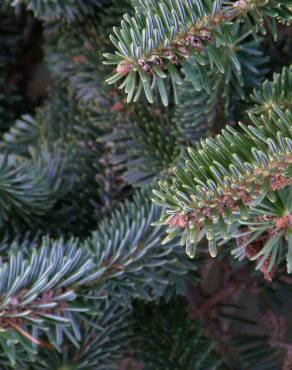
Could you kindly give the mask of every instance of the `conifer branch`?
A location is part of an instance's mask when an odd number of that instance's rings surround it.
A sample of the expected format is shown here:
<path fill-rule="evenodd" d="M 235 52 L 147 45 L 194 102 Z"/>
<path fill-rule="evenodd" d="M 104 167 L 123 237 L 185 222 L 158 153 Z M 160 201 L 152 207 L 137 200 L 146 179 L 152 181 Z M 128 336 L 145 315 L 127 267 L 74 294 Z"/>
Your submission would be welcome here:
<path fill-rule="evenodd" d="M 43 217 L 51 212 L 59 200 L 67 194 L 71 186 L 69 179 L 65 177 L 67 162 L 67 158 L 63 154 L 60 147 L 57 145 L 50 147 L 44 144 L 41 150 L 33 148 L 29 151 L 26 147 L 26 157 L 21 157 L 10 154 L 3 154 L 0 158 L 0 201 L 1 205 L 0 214 L 0 226 L 4 231 L 20 230 L 27 230 L 29 224 L 31 229 L 37 229 L 41 223 Z"/>
<path fill-rule="evenodd" d="M 101 223 L 100 228 L 85 241 L 85 246 L 92 252 L 98 271 L 94 284 L 102 290 L 103 294 L 121 299 L 130 306 L 133 296 L 146 300 L 156 300 L 165 292 L 174 289 L 181 276 L 191 271 L 195 272 L 197 268 L 196 264 L 190 264 L 180 251 L 178 240 L 173 240 L 166 249 L 161 244 L 161 236 L 164 232 L 163 228 L 154 229 L 151 225 L 157 218 L 160 212 L 159 208 L 151 203 L 146 191 L 140 191 L 135 196 L 133 202 L 127 202 L 119 209 L 113 212 L 111 219 Z"/>
<path fill-rule="evenodd" d="M 288 67 L 284 67 L 280 73 L 274 73 L 272 81 L 266 80 L 262 85 L 261 89 L 254 90 L 251 98 L 256 105 L 250 109 L 250 113 L 256 115 L 267 114 L 271 116 L 276 106 L 280 109 L 284 111 L 291 110 L 292 106 L 292 66 Z"/>
<path fill-rule="evenodd" d="M 223 359 L 216 353 L 215 346 L 204 334 L 204 327 L 200 321 L 190 319 L 188 315 L 186 303 L 183 299 L 173 299 L 168 303 L 161 302 L 160 305 L 153 308 L 147 306 L 139 308 L 135 314 L 134 331 L 134 344 L 138 351 L 139 359 L 140 357 L 149 370 L 160 369 L 170 370 L 174 369 L 181 370 L 188 369 L 192 370 L 199 369 L 214 369 L 219 370 L 224 368 Z"/>
<path fill-rule="evenodd" d="M 35 16 L 48 21 L 62 20 L 63 21 L 72 22 L 81 19 L 86 15 L 94 15 L 97 9 L 108 2 L 107 0 L 89 0 L 85 2 L 81 0 L 77 0 L 73 2 L 70 0 L 56 0 L 52 1 L 48 0 L 8 0 L 12 6 L 16 6 L 22 3 L 30 10 L 34 12 Z"/>
<path fill-rule="evenodd" d="M 182 284 L 181 276 L 197 269 L 197 265 L 189 262 L 181 252 L 177 240 L 169 243 L 168 248 L 161 246 L 161 236 L 163 229 L 155 229 L 150 225 L 158 216 L 160 212 L 158 207 L 152 204 L 145 190 L 136 195 L 133 202 L 127 202 L 118 210 L 112 213 L 112 218 L 103 222 L 98 230 L 83 242 L 73 239 L 65 243 L 61 239 L 55 242 L 45 239 L 40 249 L 34 249 L 31 256 L 27 259 L 20 253 L 11 256 L 9 260 L 0 264 L 0 327 L 4 336 L 4 342 L 0 339 L 0 345 L 5 346 L 6 340 L 16 340 L 16 346 L 23 345 L 33 352 L 35 345 L 44 346 L 48 342 L 59 351 L 66 338 L 78 347 L 81 340 L 80 315 L 90 314 L 99 301 L 111 300 L 113 307 L 119 306 L 122 297 L 124 306 L 131 307 L 133 298 L 148 300 L 159 300 L 162 295 L 176 292 L 176 284 Z M 29 247 L 27 252 L 31 254 Z"/>
<path fill-rule="evenodd" d="M 260 86 L 263 76 L 267 71 L 264 66 L 268 59 L 259 49 L 261 38 L 253 39 L 252 30 L 245 25 L 240 27 L 231 26 L 231 34 L 225 45 L 221 45 L 218 49 L 222 55 L 222 73 L 218 73 L 217 69 L 206 66 L 208 77 L 210 81 L 211 92 L 197 91 L 191 81 L 184 81 L 178 90 L 178 98 L 179 102 L 176 107 L 175 114 L 175 121 L 179 137 L 179 141 L 183 143 L 197 140 L 204 137 L 215 134 L 229 122 L 233 122 L 244 113 L 249 102 L 248 93 L 252 88 Z M 230 55 L 230 49 L 234 54 L 235 59 Z M 238 63 L 233 62 L 236 59 Z"/>
<path fill-rule="evenodd" d="M 178 159 L 180 152 L 176 142 L 175 129 L 175 123 L 170 119 L 170 115 L 162 109 L 154 106 L 146 109 L 140 104 L 125 112 L 126 117 L 123 117 L 121 123 L 115 123 L 111 133 L 103 136 L 99 139 L 115 151 L 110 156 L 110 161 L 121 169 L 123 178 L 128 184 L 139 186 L 144 186 L 152 182 L 158 174 L 172 166 Z"/>
<path fill-rule="evenodd" d="M 164 105 L 168 105 L 169 98 L 164 80 L 169 76 L 172 82 L 175 98 L 177 94 L 177 85 L 182 83 L 182 75 L 180 67 L 182 67 L 187 78 L 195 80 L 197 90 L 204 89 L 209 92 L 208 77 L 202 66 L 209 62 L 222 73 L 222 56 L 218 50 L 218 46 L 224 44 L 230 33 L 226 27 L 232 21 L 239 21 L 251 18 L 255 24 L 254 28 L 257 33 L 258 27 L 264 33 L 263 20 L 267 16 L 273 19 L 279 16 L 277 9 L 284 9 L 289 15 L 289 6 L 284 2 L 269 1 L 268 3 L 255 0 L 241 0 L 227 5 L 218 0 L 214 1 L 174 0 L 169 1 L 163 0 L 158 2 L 149 0 L 140 2 L 133 18 L 125 14 L 120 29 L 114 28 L 115 36 L 110 37 L 117 50 L 115 54 L 105 53 L 106 64 L 117 65 L 116 73 L 106 80 L 110 85 L 122 80 L 119 89 L 124 89 L 127 94 L 127 101 L 137 101 L 143 89 L 150 104 L 154 101 L 153 90 L 157 89 Z M 231 50 L 230 52 L 235 64 L 238 63 Z"/>
<path fill-rule="evenodd" d="M 81 338 L 79 346 L 68 344 L 63 345 L 61 353 L 42 350 L 39 353 L 39 361 L 43 369 L 69 368 L 78 366 L 79 369 L 90 370 L 101 370 L 116 369 L 119 362 L 125 354 L 132 334 L 130 312 L 127 308 L 108 299 L 95 304 L 94 308 L 97 313 L 96 317 L 84 322 L 81 328 Z"/>
<path fill-rule="evenodd" d="M 263 75 L 270 74 L 287 64 L 289 38 L 285 26 L 291 22 L 291 0 L 75 0 L 0 0 L 1 29 L 0 44 L 0 112 L 1 131 L 0 184 L 0 370 L 56 370 L 116 370 L 125 358 L 133 358 L 150 370 L 222 369 L 240 367 L 250 370 L 291 368 L 291 346 L 285 335 L 286 322 L 280 316 L 290 309 L 291 283 L 285 273 L 292 273 L 292 162 L 291 67 L 286 67 L 270 81 L 262 82 Z M 31 111 L 27 105 L 16 106 L 18 97 L 6 85 L 11 73 L 17 81 L 20 65 L 6 66 L 6 60 L 13 62 L 22 39 L 31 44 L 31 24 L 44 31 L 44 55 L 53 79 L 45 106 L 37 109 L 35 117 L 25 114 L 13 124 L 11 118 Z M 13 12 L 32 19 L 28 33 L 25 24 L 20 30 L 8 19 Z M 208 250 L 215 257 L 220 252 L 222 257 L 201 267 L 201 261 L 188 259 L 197 253 L 203 258 Z M 159 190 L 154 190 L 154 205 L 147 187 L 134 193 L 135 186 L 142 187 L 159 177 Z M 127 93 L 127 100 L 136 102 L 143 93 L 154 106 L 145 109 L 145 104 L 125 105 L 123 90 Z M 38 66 L 33 63 L 19 73 L 38 81 Z M 264 331 L 245 335 L 244 323 L 255 325 L 255 320 Z M 279 56 L 266 64 L 272 41 L 271 33 L 280 40 L 272 46 Z M 264 305 L 265 316 L 251 320 L 249 307 L 254 305 L 259 314 Z M 109 40 L 107 34 L 124 12 L 129 12 Z M 115 74 L 107 80 L 111 87 L 102 84 L 110 65 L 115 67 Z M 20 84 L 25 96 L 35 98 L 30 87 Z M 188 295 L 189 310 L 177 295 Z M 234 334 L 240 325 L 231 325 L 231 320 L 241 323 L 238 338 Z M 43 54 L 38 43 L 31 54 Z M 104 51 L 108 51 L 104 67 L 100 64 Z M 253 267 L 265 277 L 257 280 Z M 191 316 L 200 318 L 204 323 L 192 321 Z M 230 260 L 229 253 L 242 263 Z M 186 144 L 193 146 L 186 154 Z M 116 203 L 128 198 L 121 206 Z M 286 358 L 278 356 L 282 350 Z"/>
<path fill-rule="evenodd" d="M 251 225 L 251 231 L 246 233 L 248 239 L 240 247 L 241 253 L 246 253 L 245 247 L 269 229 L 272 223 L 276 229 L 266 236 L 264 243 L 251 258 L 258 259 L 257 267 L 269 273 L 276 263 L 283 240 L 290 240 L 290 221 L 282 216 L 291 214 L 291 202 L 290 198 L 291 180 L 292 147 L 291 136 L 292 118 L 290 112 L 285 114 L 278 108 L 271 118 L 250 116 L 255 126 L 247 126 L 240 123 L 241 130 L 237 131 L 228 126 L 214 139 L 207 139 L 201 142 L 201 147 L 197 152 L 189 148 L 189 158 L 185 163 L 185 169 L 177 168 L 170 180 L 159 183 L 160 191 L 154 190 L 154 201 L 158 204 L 167 208 L 159 223 L 168 225 L 168 236 L 165 241 L 170 240 L 182 231 L 181 244 L 186 246 L 187 254 L 193 258 L 196 252 L 197 243 L 206 235 L 209 243 L 209 252 L 214 258 L 217 254 L 217 240 L 221 238 L 226 239 L 240 235 L 236 230 L 238 224 L 245 225 Z M 261 214 L 271 215 L 272 219 L 261 219 Z M 288 252 L 288 272 L 291 261 Z"/>
<path fill-rule="evenodd" d="M 91 257 L 85 249 L 78 248 L 76 242 L 72 241 L 66 244 L 61 240 L 52 244 L 47 242 L 38 250 L 34 250 L 29 258 L 25 258 L 21 252 L 11 256 L 9 260 L 0 264 L 0 333 L 0 344 L 4 347 L 10 343 L 25 345 L 26 349 L 32 351 L 35 345 L 48 348 L 47 341 L 42 339 L 47 334 L 50 344 L 50 348 L 57 347 L 62 343 L 65 327 L 72 329 L 71 337 L 79 339 L 79 331 L 77 327 L 77 322 L 74 318 L 75 314 L 89 311 L 76 302 L 81 297 L 78 288 L 82 285 L 87 284 L 95 278 L 95 266 Z M 56 331 L 55 339 L 53 333 L 53 327 Z"/>

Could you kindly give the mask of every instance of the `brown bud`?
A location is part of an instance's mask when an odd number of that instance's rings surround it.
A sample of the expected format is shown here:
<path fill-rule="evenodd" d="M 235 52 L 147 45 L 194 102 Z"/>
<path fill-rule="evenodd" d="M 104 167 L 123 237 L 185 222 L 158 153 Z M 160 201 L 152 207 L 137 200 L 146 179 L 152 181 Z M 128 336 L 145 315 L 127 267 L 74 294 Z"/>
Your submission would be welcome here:
<path fill-rule="evenodd" d="M 200 31 L 200 38 L 203 40 L 209 41 L 213 40 L 213 37 L 210 31 L 204 29 Z"/>
<path fill-rule="evenodd" d="M 158 56 L 154 56 L 153 61 L 153 63 L 162 67 L 163 67 L 163 62 L 162 58 L 161 58 Z"/>
<path fill-rule="evenodd" d="M 174 52 L 170 49 L 166 49 L 164 52 L 164 56 L 174 64 L 179 64 L 179 61 L 177 55 L 173 53 Z"/>
<path fill-rule="evenodd" d="M 138 64 L 142 67 L 143 70 L 147 72 L 151 70 L 150 64 L 145 60 L 147 59 L 141 58 L 138 60 Z"/>

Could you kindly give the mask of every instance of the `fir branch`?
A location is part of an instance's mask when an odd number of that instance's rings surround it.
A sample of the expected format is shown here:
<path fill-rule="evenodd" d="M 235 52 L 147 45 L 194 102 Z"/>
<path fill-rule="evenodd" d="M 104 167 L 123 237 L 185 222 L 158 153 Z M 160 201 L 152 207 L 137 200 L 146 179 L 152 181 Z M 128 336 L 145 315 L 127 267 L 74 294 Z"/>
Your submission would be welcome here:
<path fill-rule="evenodd" d="M 206 234 L 209 244 L 209 252 L 213 257 L 217 255 L 217 240 L 221 238 L 227 239 L 234 235 L 238 223 L 244 225 L 255 220 L 257 212 L 261 214 L 260 205 L 266 210 L 262 214 L 270 215 L 265 202 L 269 201 L 276 204 L 278 221 L 283 227 L 279 232 L 275 231 L 275 235 L 268 237 L 264 246 L 252 259 L 260 258 L 257 268 L 265 267 L 269 273 L 276 262 L 279 248 L 283 239 L 290 240 L 289 233 L 291 225 L 280 221 L 281 217 L 291 213 L 291 203 L 289 193 L 291 186 L 290 168 L 292 159 L 291 154 L 291 114 L 277 110 L 269 120 L 263 116 L 261 119 L 251 116 L 254 126 L 248 126 L 241 124 L 241 132 L 227 126 L 215 139 L 208 139 L 201 142 L 201 148 L 197 151 L 189 149 L 189 160 L 185 161 L 185 169 L 177 168 L 170 180 L 160 183 L 160 191 L 154 191 L 156 203 L 167 208 L 159 223 L 170 226 L 167 231 L 169 235 L 164 241 L 170 240 L 182 231 L 181 244 L 186 245 L 186 249 L 189 256 L 194 257 L 197 244 Z M 254 236 L 241 246 L 241 250 L 253 241 Z M 260 236 L 267 228 L 263 226 L 257 230 Z"/>
<path fill-rule="evenodd" d="M 64 21 L 71 22 L 81 19 L 86 15 L 92 15 L 104 4 L 109 2 L 106 0 L 88 0 L 85 2 L 81 0 L 74 1 L 70 0 L 56 0 L 52 1 L 48 0 L 9 0 L 12 6 L 18 6 L 23 3 L 27 8 L 28 10 L 32 10 L 35 16 L 45 20 L 60 20 Z"/>
<path fill-rule="evenodd" d="M 52 207 L 54 200 L 50 195 L 50 190 L 46 178 L 44 178 L 39 170 L 31 161 L 27 160 L 18 161 L 13 155 L 1 155 L 0 176 L 1 201 L 0 218 L 0 223 L 2 227 L 5 223 L 9 221 L 16 226 L 20 218 L 23 221 L 30 221 L 48 212 Z"/>
<path fill-rule="evenodd" d="M 38 355 L 39 363 L 37 366 L 33 361 L 30 365 L 31 369 L 40 370 L 51 370 L 59 368 L 86 370 L 113 370 L 117 368 L 118 363 L 125 354 L 131 333 L 129 311 L 126 307 L 122 307 L 109 299 L 99 302 L 95 305 L 96 317 L 82 323 L 81 334 L 82 337 L 79 346 L 74 346 L 67 342 L 62 348 L 61 353 L 41 350 Z"/>
<path fill-rule="evenodd" d="M 38 131 L 37 124 L 38 124 L 37 119 L 27 114 L 22 116 L 17 120 L 3 136 L 3 143 L 0 144 L 10 152 L 20 155 L 27 155 L 29 146 L 33 145 L 36 141 L 38 136 L 37 135 Z"/>
<path fill-rule="evenodd" d="M 58 369 L 103 370 L 118 369 L 121 358 L 139 355 L 148 369 L 225 369 L 221 359 L 214 351 L 214 338 L 218 343 L 217 349 L 225 356 L 234 333 L 227 319 L 255 324 L 250 318 L 236 314 L 247 301 L 234 303 L 243 292 L 257 294 L 256 303 L 275 308 L 275 313 L 263 317 L 269 333 L 241 336 L 233 348 L 238 356 L 229 364 L 251 370 L 280 368 L 279 351 L 286 351 L 283 367 L 290 368 L 292 347 L 283 334 L 286 323 L 281 321 L 279 310 L 289 310 L 290 282 L 277 274 L 292 270 L 292 161 L 291 68 L 286 68 L 250 96 L 250 89 L 261 84 L 265 59 L 259 50 L 262 36 L 269 30 L 275 37 L 278 32 L 276 21 L 288 24 L 291 19 L 291 0 L 259 0 L 222 1 L 218 0 L 76 0 L 15 0 L 16 11 L 29 6 L 44 23 L 46 56 L 54 79 L 47 104 L 37 111 L 35 118 L 25 115 L 5 134 L 0 145 L 4 152 L 0 174 L 0 238 L 0 369 L 53 370 Z M 212 257 L 228 242 L 223 253 L 231 252 L 237 260 L 250 260 L 270 283 L 255 279 L 248 264 L 237 270 L 237 262 L 218 259 L 214 265 L 220 280 L 211 293 L 205 269 L 199 277 L 200 261 L 189 260 L 180 245 L 186 245 L 187 254 L 193 257 L 198 249 L 204 253 L 207 244 L 197 245 L 206 235 Z M 136 101 L 143 92 L 151 103 L 160 95 L 163 105 L 172 104 L 164 116 L 160 104 L 149 110 L 139 105 L 125 107 L 114 90 L 110 93 L 101 83 L 107 67 L 99 66 L 104 49 L 118 51 L 106 55 L 107 63 L 116 66 L 116 73 L 109 83 L 122 82 L 119 89 L 127 91 L 128 101 Z M 151 203 L 149 189 L 137 191 L 133 198 L 116 208 L 117 201 L 131 194 L 134 188 L 121 181 L 120 173 L 128 184 L 141 186 L 161 175 L 160 190 L 154 191 L 156 205 Z M 137 7 L 133 17 L 125 15 L 120 28 L 114 28 L 113 47 L 105 35 L 130 3 Z M 191 315 L 201 318 L 206 325 L 191 321 L 184 302 L 173 297 L 187 292 L 192 308 Z M 186 142 L 194 139 L 196 148 L 190 149 L 185 164 L 180 164 Z M 196 142 L 205 135 L 210 136 L 230 120 L 234 121 L 216 137 Z M 104 160 L 107 142 L 111 150 L 112 167 Z M 178 102 L 179 94 L 183 99 L 172 121 L 173 101 Z M 135 337 L 130 316 L 133 312 L 137 320 Z M 200 279 L 201 286 L 192 290 L 190 281 Z M 0 1 L 0 13 L 12 1 Z M 45 234 L 54 235 L 56 240 L 40 238 Z M 83 238 L 79 239 L 62 239 L 73 234 Z M 156 305 L 164 297 L 170 304 Z M 257 103 L 254 108 L 248 106 L 250 99 Z M 245 116 L 246 124 L 235 124 Z M 6 102 L 12 97 L 8 95 L 0 101 Z M 226 361 L 232 360 L 232 354 L 227 354 Z M 105 210 L 111 214 L 104 219 Z M 151 227 L 158 218 L 158 225 Z"/>
<path fill-rule="evenodd" d="M 225 368 L 222 360 L 218 354 L 214 350 L 215 345 L 210 340 L 204 336 L 204 327 L 200 321 L 194 321 L 188 318 L 187 308 L 184 299 L 174 299 L 167 303 L 162 303 L 156 307 L 151 307 L 139 305 L 134 316 L 136 320 L 134 328 L 135 337 L 133 342 L 138 351 L 139 357 L 147 369 L 152 370 L 170 370 L 175 369 L 180 370 L 221 369 Z"/>
<path fill-rule="evenodd" d="M 30 258 L 25 258 L 21 252 L 11 256 L 8 262 L 1 262 L 0 269 L 1 280 L 0 289 L 0 317 L 1 337 L 0 344 L 5 351 L 13 342 L 13 346 L 21 344 L 25 346 L 27 350 L 33 352 L 36 345 L 47 348 L 59 347 L 63 340 L 65 327 L 69 327 L 69 335 L 71 330 L 71 337 L 79 339 L 80 335 L 74 316 L 76 312 L 85 312 L 89 310 L 76 302 L 80 296 L 76 289 L 81 285 L 87 284 L 95 278 L 94 264 L 87 251 L 78 247 L 73 241 L 67 244 L 61 241 L 51 244 L 46 242 L 41 249 L 33 251 Z M 56 331 L 54 335 L 53 327 Z M 43 340 L 44 335 L 47 339 Z"/>
<path fill-rule="evenodd" d="M 153 90 L 158 88 L 163 104 L 168 106 L 168 95 L 165 84 L 165 79 L 169 76 L 172 82 L 175 98 L 177 94 L 177 85 L 182 83 L 182 75 L 180 71 L 182 65 L 187 78 L 195 79 L 197 89 L 209 91 L 208 77 L 201 66 L 209 62 L 215 65 L 218 71 L 222 72 L 222 55 L 218 52 L 218 48 L 230 34 L 224 25 L 243 17 L 247 19 L 247 14 L 252 18 L 256 25 L 254 26 L 255 32 L 259 27 L 264 33 L 263 21 L 267 14 L 273 19 L 279 15 L 277 11 L 282 5 L 289 15 L 289 5 L 286 9 L 286 3 L 277 3 L 273 0 L 266 3 L 255 0 L 239 1 L 226 6 L 220 1 L 171 0 L 171 1 L 162 0 L 158 2 L 150 0 L 139 2 L 140 7 L 136 8 L 135 16 L 124 15 L 124 19 L 121 23 L 121 29 L 114 28 L 115 36 L 110 37 L 117 50 L 115 54 L 109 53 L 105 54 L 107 64 L 117 65 L 116 73 L 106 80 L 109 84 L 113 84 L 120 80 L 123 80 L 120 86 L 127 94 L 127 101 L 137 101 L 143 89 L 150 104 L 154 102 Z M 230 57 L 237 63 L 235 56 L 231 52 Z"/>
<path fill-rule="evenodd" d="M 109 295 L 118 299 L 122 298 L 124 303 L 131 307 L 131 301 L 134 297 L 147 300 L 157 300 L 164 294 L 168 295 L 171 291 L 175 291 L 176 285 L 180 281 L 180 277 L 191 271 L 196 271 L 198 265 L 189 263 L 184 257 L 179 248 L 178 239 L 168 244 L 168 248 L 161 246 L 161 235 L 165 231 L 161 228 L 155 229 L 150 225 L 158 216 L 160 212 L 158 207 L 152 204 L 146 191 L 139 191 L 132 202 L 127 201 L 118 209 L 113 212 L 110 220 L 103 221 L 98 230 L 89 238 L 85 241 L 85 246 L 90 249 L 93 254 L 98 271 L 94 285 L 99 287 L 104 295 Z"/>
<path fill-rule="evenodd" d="M 121 123 L 115 123 L 112 132 L 101 137 L 100 140 L 111 148 L 114 148 L 114 152 L 110 157 L 111 162 L 116 165 L 121 169 L 123 178 L 126 183 L 137 186 L 143 186 L 151 183 L 156 176 L 163 171 L 169 168 L 178 160 L 180 152 L 176 142 L 176 138 L 174 134 L 174 123 L 172 122 L 168 113 L 158 107 L 146 108 L 140 105 L 128 110 L 123 117 Z"/>
<path fill-rule="evenodd" d="M 44 176 L 51 197 L 55 194 L 53 205 L 47 209 L 48 213 L 39 214 L 47 217 L 38 220 L 43 223 L 44 229 L 50 228 L 51 233 L 61 229 L 68 230 L 74 223 L 76 235 L 89 234 L 89 225 L 96 225 L 96 206 L 92 203 L 98 204 L 98 184 L 96 176 L 100 169 L 99 161 L 102 155 L 101 144 L 96 143 L 96 139 L 101 133 L 100 125 L 96 111 L 89 108 L 82 108 L 78 106 L 76 99 L 68 96 L 68 92 L 64 88 L 55 86 L 50 93 L 50 101 L 37 111 L 35 118 L 27 115 L 17 122 L 5 136 L 2 144 L 4 148 L 31 158 L 33 153 L 34 161 L 40 177 Z M 39 162 L 42 157 L 42 163 Z"/>
<path fill-rule="evenodd" d="M 283 111 L 291 110 L 292 106 L 292 66 L 288 67 L 284 67 L 280 73 L 274 73 L 272 81 L 266 80 L 263 84 L 261 88 L 254 91 L 251 97 L 255 104 L 255 105 L 251 110 L 250 108 L 250 113 L 256 115 L 267 114 L 271 116 L 276 106 Z"/>
<path fill-rule="evenodd" d="M 226 124 L 237 120 L 246 109 L 248 101 L 248 91 L 252 88 L 260 86 L 263 76 L 267 71 L 263 66 L 267 62 L 267 58 L 259 49 L 261 38 L 254 39 L 252 35 L 252 30 L 248 29 L 246 25 L 240 27 L 236 24 L 230 26 L 230 37 L 226 41 L 218 50 L 222 55 L 222 73 L 219 74 L 215 68 L 205 67 L 210 81 L 210 92 L 203 91 L 199 91 L 194 87 L 192 82 L 185 80 L 178 90 L 179 91 L 178 98 L 179 102 L 176 107 L 175 116 L 174 116 L 180 142 L 190 142 L 216 133 Z M 234 58 L 231 56 L 234 55 L 238 63 L 234 63 Z"/>
<path fill-rule="evenodd" d="M 109 88 L 104 83 L 104 78 L 108 72 L 108 68 L 102 64 L 102 55 L 105 51 L 109 50 L 113 47 L 108 39 L 108 37 L 118 17 L 119 19 L 129 6 L 128 0 L 119 0 L 99 11 L 95 17 L 87 17 L 85 22 L 75 22 L 68 26 L 61 32 L 58 28 L 52 30 L 49 24 L 45 29 L 46 39 L 45 52 L 50 71 L 55 78 L 67 85 L 69 90 L 75 93 L 78 101 L 87 104 L 102 105 L 108 92 Z"/>
<path fill-rule="evenodd" d="M 181 254 L 177 241 L 170 243 L 167 249 L 160 244 L 162 229 L 156 230 L 151 227 L 151 223 L 158 217 L 159 209 L 151 203 L 145 192 L 136 195 L 133 202 L 126 202 L 123 207 L 113 213 L 111 220 L 105 220 L 97 231 L 82 243 L 72 239 L 66 243 L 61 240 L 52 243 L 46 239 L 41 249 L 27 249 L 28 258 L 24 258 L 21 253 L 14 255 L 0 266 L 1 279 L 0 292 L 1 301 L 0 316 L 0 325 L 5 340 L 0 340 L 1 345 L 7 348 L 6 340 L 13 340 L 17 349 L 19 345 L 23 345 L 29 351 L 35 352 L 35 346 L 47 346 L 47 342 L 60 351 L 63 342 L 68 340 L 78 347 L 81 340 L 80 326 L 84 320 L 79 314 L 85 313 L 92 314 L 100 301 L 110 298 L 114 308 L 116 302 L 119 306 L 122 298 L 123 304 L 130 307 L 134 298 L 157 300 L 163 295 L 170 295 L 176 291 L 176 284 L 183 284 L 180 276 L 196 270 L 196 264 L 191 263 Z M 100 361 L 98 357 L 93 361 Z"/>
<path fill-rule="evenodd" d="M 54 209 L 56 205 L 71 189 L 71 183 L 66 175 L 67 157 L 61 152 L 61 148 L 57 145 L 50 148 L 44 144 L 42 150 L 34 149 L 31 148 L 28 158 L 18 157 L 11 154 L 1 155 L 0 186 L 1 191 L 0 200 L 1 204 L 0 213 L 0 222 L 2 231 L 10 232 L 14 230 L 20 232 L 37 229 L 43 227 L 44 220 Z"/>

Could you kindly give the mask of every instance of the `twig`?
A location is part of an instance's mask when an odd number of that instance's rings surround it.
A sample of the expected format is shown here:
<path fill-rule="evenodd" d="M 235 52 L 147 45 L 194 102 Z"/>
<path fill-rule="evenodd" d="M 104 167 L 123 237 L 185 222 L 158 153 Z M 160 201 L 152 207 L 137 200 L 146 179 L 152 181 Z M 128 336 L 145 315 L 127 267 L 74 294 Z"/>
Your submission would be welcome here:
<path fill-rule="evenodd" d="M 195 309 L 192 310 L 190 314 L 190 318 L 193 319 L 197 318 L 201 316 L 207 311 L 208 311 L 216 304 L 223 300 L 227 297 L 234 293 L 237 289 L 235 286 L 230 286 L 224 288 L 205 301 L 199 308 Z"/>
<path fill-rule="evenodd" d="M 43 348 L 45 348 L 49 350 L 53 350 L 53 346 L 50 344 L 42 341 L 34 337 L 27 332 L 23 329 L 17 324 L 12 321 L 13 320 L 7 319 L 6 322 L 17 331 L 33 343 Z"/>

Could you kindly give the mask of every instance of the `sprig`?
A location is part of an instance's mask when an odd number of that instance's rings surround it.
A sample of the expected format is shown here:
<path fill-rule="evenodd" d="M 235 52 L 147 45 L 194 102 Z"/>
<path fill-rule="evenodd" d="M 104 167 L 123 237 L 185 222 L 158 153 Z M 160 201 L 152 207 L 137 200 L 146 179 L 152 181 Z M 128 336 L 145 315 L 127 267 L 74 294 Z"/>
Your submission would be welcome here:
<path fill-rule="evenodd" d="M 290 207 L 283 199 L 282 204 L 286 204 L 287 209 L 281 208 L 278 199 L 283 197 L 282 192 L 291 186 L 292 143 L 291 138 L 292 132 L 291 128 L 292 118 L 290 112 L 285 114 L 278 108 L 270 118 L 264 116 L 257 118 L 251 115 L 253 126 L 240 124 L 240 130 L 236 130 L 228 126 L 214 139 L 207 139 L 201 142 L 201 148 L 196 151 L 189 148 L 189 158 L 185 163 L 184 168 L 176 168 L 173 175 L 166 181 L 159 182 L 160 190 L 154 190 L 154 202 L 166 208 L 164 215 L 160 220 L 159 224 L 168 225 L 166 242 L 182 232 L 181 244 L 186 246 L 187 255 L 195 257 L 197 244 L 205 235 L 208 240 L 210 253 L 214 258 L 217 254 L 218 240 L 232 237 L 239 225 L 255 219 L 255 215 L 268 199 L 277 204 L 277 215 L 274 224 L 280 221 L 283 216 L 290 215 Z M 260 263 L 261 267 L 277 242 L 288 241 L 291 227 L 289 221 L 283 221 L 283 228 L 275 231 L 265 239 L 266 245 L 258 252 L 257 257 L 264 256 Z M 251 243 L 253 239 L 249 239 L 245 246 Z M 270 262 L 269 269 L 274 264 Z"/>
<path fill-rule="evenodd" d="M 10 257 L 8 261 L 0 263 L 0 346 L 10 357 L 14 352 L 14 347 L 21 344 L 27 351 L 35 353 L 37 346 L 51 350 L 60 346 L 64 339 L 64 335 L 74 338 L 78 341 L 80 337 L 80 331 L 74 314 L 89 311 L 77 299 L 81 297 L 77 289 L 95 279 L 95 266 L 90 255 L 85 249 L 79 248 L 76 243 L 72 241 L 66 244 L 61 240 L 52 244 L 45 240 L 40 250 L 33 250 L 29 258 L 25 258 L 21 252 Z M 13 355 L 10 361 L 15 362 Z"/>
<path fill-rule="evenodd" d="M 106 80 L 110 85 L 122 80 L 119 89 L 124 89 L 127 95 L 127 101 L 137 101 L 143 90 L 149 102 L 153 104 L 154 98 L 153 91 L 158 90 L 164 105 L 168 105 L 169 99 L 166 82 L 169 78 L 172 84 L 175 100 L 177 95 L 177 85 L 181 84 L 183 77 L 182 70 L 187 78 L 192 79 L 197 90 L 209 90 L 208 77 L 203 66 L 209 63 L 217 68 L 220 73 L 224 72 L 224 66 L 221 53 L 218 49 L 228 38 L 231 32 L 224 26 L 232 22 L 249 20 L 250 27 L 254 29 L 256 34 L 259 30 L 265 32 L 263 25 L 267 15 L 271 20 L 279 17 L 280 10 L 285 10 L 285 14 L 289 14 L 289 6 L 284 2 L 277 3 L 273 1 L 263 2 L 255 0 L 242 0 L 234 3 L 224 4 L 219 0 L 214 1 L 206 0 L 163 0 L 157 1 L 148 0 L 139 2 L 133 18 L 125 14 L 120 28 L 115 28 L 111 39 L 117 50 L 115 54 L 109 53 L 105 54 L 106 64 L 116 65 L 115 74 Z M 234 63 L 238 63 L 234 54 L 230 50 L 230 57 L 234 59 Z"/>

